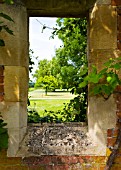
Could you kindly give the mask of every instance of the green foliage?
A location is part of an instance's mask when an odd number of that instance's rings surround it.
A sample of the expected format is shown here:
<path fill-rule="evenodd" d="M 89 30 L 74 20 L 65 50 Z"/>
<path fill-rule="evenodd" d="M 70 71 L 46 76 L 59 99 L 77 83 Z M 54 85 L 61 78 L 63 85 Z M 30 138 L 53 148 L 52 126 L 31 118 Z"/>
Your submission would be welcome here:
<path fill-rule="evenodd" d="M 42 60 L 40 60 L 38 64 L 38 68 L 35 73 L 34 76 L 35 78 L 36 76 L 37 81 L 39 77 L 42 77 L 51 75 L 51 65 L 50 61 L 49 61 L 46 59 Z"/>
<path fill-rule="evenodd" d="M 56 88 L 58 84 L 57 80 L 54 76 L 50 75 L 50 76 L 39 77 L 37 80 L 36 85 L 35 83 L 35 87 L 44 87 L 42 88 L 46 90 L 46 96 L 47 94 L 48 89 L 49 90 L 54 91 Z"/>
<path fill-rule="evenodd" d="M 55 88 L 66 89 L 71 89 L 71 92 L 79 95 L 80 96 L 86 97 L 85 92 L 87 93 L 87 86 L 83 88 L 80 88 L 79 84 L 84 81 L 83 80 L 84 76 L 87 75 L 87 58 L 86 54 L 87 40 L 87 23 L 86 19 L 74 18 L 61 18 L 57 19 L 57 29 L 55 29 L 52 35 L 52 39 L 56 35 L 62 40 L 63 44 L 60 48 L 56 50 L 56 55 L 52 58 L 51 62 L 46 60 L 40 61 L 38 69 L 35 74 L 36 79 L 37 77 L 36 86 L 38 87 L 42 87 L 42 83 L 47 92 L 47 82 L 46 82 L 50 78 L 46 77 L 46 81 L 44 78 L 45 76 L 50 76 L 50 75 L 54 77 L 58 83 L 56 84 Z M 83 107 L 85 110 L 79 112 L 81 118 L 82 113 L 86 115 L 86 112 L 87 98 L 85 99 L 81 101 L 81 106 L 83 101 Z M 76 105 L 71 103 L 70 104 L 68 107 L 68 111 L 70 107 L 74 107 Z M 82 69 L 85 68 L 85 75 L 81 75 L 82 73 Z M 76 116 L 75 121 L 78 119 L 80 121 L 81 119 L 78 114 L 78 116 Z M 77 106 L 79 102 L 76 98 L 75 98 L 73 103 L 77 102 Z M 67 113 L 66 109 L 62 111 Z M 43 78 L 45 82 L 46 83 L 43 83 Z"/>
<path fill-rule="evenodd" d="M 78 94 L 78 97 L 74 98 L 69 104 L 65 106 L 62 112 L 64 113 L 63 116 L 67 114 L 66 122 L 70 113 L 72 117 L 70 121 L 84 121 L 86 118 L 87 98 L 87 85 L 82 88 L 80 88 L 79 84 L 83 82 L 84 77 L 87 75 L 88 71 L 86 51 L 87 45 L 87 22 L 85 18 L 84 19 L 76 18 L 60 18 L 57 20 L 57 24 L 59 28 L 54 31 L 52 36 L 53 38 L 56 34 L 62 40 L 63 44 L 60 48 L 56 50 L 56 55 L 54 58 L 55 62 L 58 67 L 57 71 L 55 71 L 56 68 L 55 66 L 53 70 L 57 74 L 59 78 L 59 82 L 61 82 L 61 88 L 65 88 L 69 89 L 70 88 L 72 93 Z M 82 73 L 83 70 L 83 75 Z"/>
<path fill-rule="evenodd" d="M 59 82 L 62 82 L 61 86 L 63 87 L 61 88 L 75 88 L 75 93 L 76 91 L 76 89 L 79 88 L 79 83 L 83 80 L 80 77 L 80 68 L 85 65 L 86 65 L 87 68 L 86 46 L 87 48 L 87 31 L 86 26 L 87 28 L 87 23 L 86 19 L 74 18 L 61 18 L 57 19 L 57 25 L 59 28 L 54 31 L 52 37 L 53 37 L 56 35 L 62 40 L 63 44 L 60 48 L 56 50 L 56 56 L 54 57 L 54 61 L 56 64 L 55 68 L 54 66 L 53 69 L 53 74 L 54 74 L 58 75 L 59 79 Z"/>
<path fill-rule="evenodd" d="M 32 59 L 33 55 L 33 53 L 34 53 L 32 49 L 30 49 L 29 52 L 29 71 L 31 74 L 33 67 L 34 63 Z"/>
<path fill-rule="evenodd" d="M 63 103 L 63 109 L 55 111 L 47 109 L 46 110 L 45 109 L 43 115 L 42 113 L 40 114 L 45 116 L 40 116 L 37 111 L 35 105 L 36 107 L 36 103 L 34 103 L 34 108 L 32 109 L 28 108 L 28 122 L 31 123 L 37 123 L 42 122 L 40 123 L 49 122 L 49 123 L 53 122 L 57 123 L 62 122 L 82 122 L 86 121 L 86 108 L 87 106 L 86 101 L 84 101 L 86 98 L 85 94 L 86 96 L 87 94 L 85 93 L 80 95 L 79 95 L 73 99 L 71 99 L 69 103 Z M 83 104 L 84 102 L 85 104 L 85 105 Z"/>
<path fill-rule="evenodd" d="M 86 98 L 86 93 L 79 95 L 73 99 L 68 103 L 64 103 L 64 106 L 62 110 L 54 111 L 49 111 L 45 110 L 45 114 L 47 114 L 47 117 L 46 117 L 48 121 L 53 122 L 58 122 L 56 123 L 63 122 L 85 122 L 86 120 L 86 112 L 87 104 L 85 100 Z M 84 104 L 85 102 L 85 106 Z"/>
<path fill-rule="evenodd" d="M 15 2 L 12 0 L 4 0 L 2 1 L 8 4 L 13 4 Z"/>
<path fill-rule="evenodd" d="M 91 92 L 91 94 L 98 95 L 100 94 L 101 95 L 106 99 L 108 99 L 113 92 L 114 94 L 116 86 L 121 84 L 121 81 L 119 77 L 118 72 L 120 71 L 121 67 L 121 58 L 114 58 L 116 59 L 110 58 L 105 64 L 104 62 L 104 67 L 101 71 L 97 72 L 97 69 L 94 65 L 92 68 L 92 72 L 84 78 L 84 80 L 81 84 L 80 82 L 80 87 L 82 88 L 86 86 L 88 84 L 92 85 Z"/>
<path fill-rule="evenodd" d="M 0 151 L 2 149 L 6 149 L 8 146 L 8 136 L 7 129 L 4 127 L 8 124 L 4 123 L 4 122 L 1 115 L 0 116 Z"/>
<path fill-rule="evenodd" d="M 28 123 L 39 123 L 40 121 L 40 117 L 37 111 L 35 110 L 37 109 L 28 109 Z"/>

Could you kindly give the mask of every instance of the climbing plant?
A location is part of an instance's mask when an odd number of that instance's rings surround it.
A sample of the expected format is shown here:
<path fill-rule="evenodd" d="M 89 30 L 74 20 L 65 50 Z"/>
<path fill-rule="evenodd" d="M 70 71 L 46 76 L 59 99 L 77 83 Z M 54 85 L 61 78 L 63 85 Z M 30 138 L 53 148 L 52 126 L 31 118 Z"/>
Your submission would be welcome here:
<path fill-rule="evenodd" d="M 121 59 L 120 57 L 118 58 L 114 58 L 116 59 L 111 58 L 102 66 L 104 66 L 102 70 L 98 72 L 96 67 L 94 66 L 92 66 L 92 72 L 87 75 L 82 83 L 80 83 L 80 87 L 83 88 L 89 84 L 90 86 L 90 94 L 97 95 L 101 95 L 106 100 L 112 95 L 110 94 L 115 94 L 118 103 L 120 103 L 121 102 L 120 99 L 121 101 L 120 92 L 116 89 L 120 87 L 121 83 L 120 75 L 121 65 Z M 117 123 L 116 123 L 118 127 L 118 133 L 116 141 L 114 145 L 111 150 L 112 151 L 107 161 L 106 165 L 105 170 L 110 170 L 113 164 L 115 158 L 116 158 L 119 148 L 121 145 L 121 118 L 118 114 L 118 111 L 117 114 Z"/>
<path fill-rule="evenodd" d="M 117 85 L 121 85 L 121 81 L 118 72 L 119 74 L 119 72 L 121 68 L 121 58 L 114 58 L 116 59 L 110 58 L 109 61 L 105 62 L 104 64 L 104 68 L 100 71 L 98 73 L 96 66 L 92 66 L 92 70 L 90 74 L 89 74 L 85 77 L 83 82 L 78 86 L 81 88 L 83 88 L 89 84 L 91 85 L 91 87 L 90 94 L 99 95 L 103 96 L 105 99 L 108 99 L 112 93 L 114 93 L 117 86 Z M 84 73 L 85 75 L 85 70 Z"/>

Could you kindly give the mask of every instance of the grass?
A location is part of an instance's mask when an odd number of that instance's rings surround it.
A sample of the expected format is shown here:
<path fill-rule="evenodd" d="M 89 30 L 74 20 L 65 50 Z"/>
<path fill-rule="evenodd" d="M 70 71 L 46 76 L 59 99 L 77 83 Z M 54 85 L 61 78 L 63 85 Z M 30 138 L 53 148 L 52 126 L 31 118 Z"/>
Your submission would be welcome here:
<path fill-rule="evenodd" d="M 54 92 L 48 92 L 48 94 L 46 97 L 45 92 L 43 89 L 39 89 L 38 87 L 38 89 L 30 88 L 29 91 L 30 100 L 30 104 L 29 108 L 36 109 L 36 110 L 39 114 L 41 116 L 46 116 L 46 113 L 45 115 L 44 110 L 51 111 L 55 111 L 62 110 L 64 108 L 64 104 L 62 103 L 69 103 L 70 99 L 72 99 L 76 96 L 74 94 L 73 96 L 70 92 L 63 90 L 64 91 L 58 90 L 57 90 Z"/>
<path fill-rule="evenodd" d="M 37 112 L 38 112 L 40 116 L 45 116 L 44 111 L 45 110 L 50 111 L 54 111 L 61 110 L 64 106 L 63 102 L 64 103 L 67 103 L 71 100 L 69 99 L 41 99 L 37 100 L 30 100 L 30 104 L 29 108 L 35 108 Z"/>
<path fill-rule="evenodd" d="M 33 88 L 32 86 L 30 89 L 29 87 L 29 92 L 31 92 L 35 90 L 34 86 Z"/>

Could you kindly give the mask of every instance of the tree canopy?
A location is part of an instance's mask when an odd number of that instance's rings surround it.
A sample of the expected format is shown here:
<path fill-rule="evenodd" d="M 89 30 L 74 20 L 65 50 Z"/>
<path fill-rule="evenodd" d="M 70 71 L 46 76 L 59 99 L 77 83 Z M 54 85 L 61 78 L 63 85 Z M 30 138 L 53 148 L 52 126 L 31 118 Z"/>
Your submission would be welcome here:
<path fill-rule="evenodd" d="M 60 48 L 56 49 L 55 54 L 50 62 L 46 59 L 40 61 L 37 69 L 34 76 L 36 77 L 36 82 L 35 86 L 38 87 L 43 87 L 47 92 L 47 89 L 51 89 L 52 87 L 57 88 L 71 90 L 71 92 L 79 95 L 78 97 L 71 101 L 67 108 L 68 110 L 71 106 L 74 110 L 79 110 L 77 111 L 73 111 L 77 114 L 73 117 L 75 117 L 73 121 L 84 121 L 85 117 L 86 116 L 81 117 L 80 115 L 86 115 L 87 97 L 87 86 L 83 88 L 78 87 L 82 81 L 83 83 L 83 79 L 87 73 L 87 58 L 86 54 L 87 40 L 87 23 L 86 19 L 74 18 L 58 18 L 56 22 L 57 22 L 57 29 L 54 29 L 51 38 L 54 38 L 55 34 L 58 38 L 62 40 L 63 44 Z M 82 75 L 82 71 L 86 73 Z M 53 85 L 52 80 L 52 78 L 54 83 Z M 51 77 L 51 79 L 48 78 Z M 65 111 L 66 113 L 66 108 Z"/>

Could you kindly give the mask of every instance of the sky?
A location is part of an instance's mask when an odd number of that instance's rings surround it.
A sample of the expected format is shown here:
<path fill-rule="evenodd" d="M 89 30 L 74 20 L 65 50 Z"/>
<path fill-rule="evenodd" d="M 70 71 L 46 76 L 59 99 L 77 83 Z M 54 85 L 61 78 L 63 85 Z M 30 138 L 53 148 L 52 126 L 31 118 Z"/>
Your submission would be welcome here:
<path fill-rule="evenodd" d="M 33 50 L 34 54 L 32 55 L 34 56 L 33 59 L 34 62 L 32 74 L 31 72 L 30 77 L 31 81 L 33 78 L 32 76 L 35 72 L 38 66 L 38 61 L 41 60 L 46 59 L 51 60 L 52 58 L 55 54 L 55 50 L 61 46 L 62 45 L 62 41 L 57 38 L 59 37 L 56 37 L 53 39 L 49 37 L 52 35 L 53 30 L 47 28 L 42 31 L 43 25 L 47 26 L 51 28 L 56 27 L 56 20 L 57 18 L 39 17 L 30 17 L 29 22 L 29 37 L 30 49 Z M 38 57 L 38 59 L 35 58 Z"/>
<path fill-rule="evenodd" d="M 60 47 L 62 44 L 61 40 L 57 39 L 59 38 L 57 37 L 53 39 L 50 39 L 50 37 L 53 31 L 52 29 L 47 29 L 49 28 L 44 29 L 42 33 L 42 28 L 43 28 L 42 24 L 47 26 L 51 28 L 56 27 L 56 20 L 57 18 L 38 17 L 30 17 L 29 24 L 29 34 L 30 50 L 31 48 L 34 52 L 34 56 L 36 57 L 39 56 L 39 60 L 42 60 L 46 58 L 46 59 L 51 60 L 55 53 L 55 49 Z"/>

